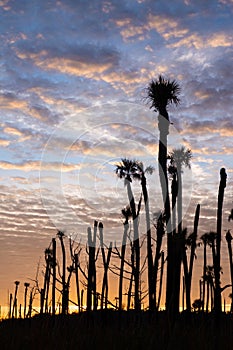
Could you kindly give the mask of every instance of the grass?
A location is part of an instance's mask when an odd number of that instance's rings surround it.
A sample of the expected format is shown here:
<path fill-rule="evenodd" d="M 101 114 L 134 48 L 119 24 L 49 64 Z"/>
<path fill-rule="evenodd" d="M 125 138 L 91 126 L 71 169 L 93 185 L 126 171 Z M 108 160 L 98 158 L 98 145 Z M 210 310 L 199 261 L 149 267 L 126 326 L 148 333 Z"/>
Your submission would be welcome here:
<path fill-rule="evenodd" d="M 57 316 L 53 318 L 49 316 L 37 317 L 30 319 L 25 319 L 3 320 L 0 325 L 0 348 L 3 350 L 52 349 L 75 349 L 90 350 L 88 349 L 135 350 L 177 349 L 200 350 L 216 350 L 220 349 L 229 350 L 233 348 L 233 319 L 232 315 L 222 314 L 221 318 L 217 326 L 212 314 L 198 314 L 192 313 L 191 315 L 181 314 L 173 326 L 169 323 L 165 312 L 160 312 L 157 317 L 147 312 L 142 312 L 138 313 L 134 311 L 120 313 L 120 312 L 108 310 L 89 313 L 75 314 L 64 316 Z"/>

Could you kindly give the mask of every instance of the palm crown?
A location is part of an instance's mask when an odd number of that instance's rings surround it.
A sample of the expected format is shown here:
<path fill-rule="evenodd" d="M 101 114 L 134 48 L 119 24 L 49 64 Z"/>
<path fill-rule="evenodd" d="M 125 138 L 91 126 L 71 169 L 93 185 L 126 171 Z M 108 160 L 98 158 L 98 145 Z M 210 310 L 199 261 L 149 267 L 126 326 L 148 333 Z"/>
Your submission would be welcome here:
<path fill-rule="evenodd" d="M 173 149 L 171 153 L 169 154 L 168 159 L 170 159 L 171 163 L 171 167 L 173 166 L 178 167 L 182 167 L 183 164 L 186 167 L 190 168 L 190 161 L 192 157 L 192 153 L 190 149 L 185 149 L 185 148 L 183 145 L 182 147 L 177 149 Z"/>
<path fill-rule="evenodd" d="M 178 83 L 174 80 L 171 81 L 159 75 L 158 80 L 152 80 L 147 88 L 147 100 L 149 101 L 150 107 L 159 112 L 170 104 L 173 103 L 177 106 L 179 104 L 180 100 L 178 96 L 180 92 L 180 87 Z"/>

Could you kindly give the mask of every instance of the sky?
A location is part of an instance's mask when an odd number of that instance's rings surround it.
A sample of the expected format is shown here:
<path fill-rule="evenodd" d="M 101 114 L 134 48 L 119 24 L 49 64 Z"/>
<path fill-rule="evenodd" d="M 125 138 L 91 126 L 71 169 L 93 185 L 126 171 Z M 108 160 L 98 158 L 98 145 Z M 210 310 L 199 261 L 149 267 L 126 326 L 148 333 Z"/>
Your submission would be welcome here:
<path fill-rule="evenodd" d="M 6 304 L 8 290 L 13 290 L 15 280 L 25 281 L 34 277 L 39 259 L 43 260 L 43 252 L 59 229 L 79 242 L 86 243 L 87 228 L 95 219 L 104 223 L 106 244 L 111 241 L 120 244 L 122 233 L 121 209 L 128 204 L 123 181 L 115 175 L 115 164 L 125 157 L 142 160 L 145 166 L 152 165 L 156 169 L 148 179 L 151 213 L 162 209 L 162 204 L 157 162 L 158 142 L 157 113 L 150 109 L 146 99 L 146 89 L 151 79 L 156 79 L 160 73 L 167 79 L 175 79 L 181 87 L 180 105 L 168 108 L 171 123 L 168 144 L 169 151 L 182 145 L 192 150 L 191 169 L 183 169 L 184 195 L 183 221 L 191 232 L 196 204 L 201 203 L 199 235 L 216 229 L 216 210 L 220 168 L 225 167 L 228 176 L 223 212 L 222 264 L 224 268 L 224 280 L 229 283 L 227 247 L 224 237 L 224 230 L 233 228 L 227 219 L 233 204 L 232 156 L 233 148 L 233 75 L 233 35 L 232 24 L 233 0 L 176 0 L 169 2 L 148 0 L 86 1 L 77 0 L 47 1 L 22 1 L 0 0 L 0 154 L 0 304 Z M 136 182 L 133 186 L 137 201 L 140 194 L 140 186 Z M 201 274 L 201 248 L 196 263 Z M 140 234 L 145 234 L 145 226 L 141 225 Z"/>

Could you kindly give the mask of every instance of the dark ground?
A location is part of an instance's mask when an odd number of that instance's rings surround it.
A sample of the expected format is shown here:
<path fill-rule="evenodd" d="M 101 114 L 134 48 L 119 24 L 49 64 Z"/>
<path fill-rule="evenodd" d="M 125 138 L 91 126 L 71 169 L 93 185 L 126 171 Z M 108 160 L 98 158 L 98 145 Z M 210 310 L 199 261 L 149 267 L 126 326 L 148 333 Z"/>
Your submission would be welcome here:
<path fill-rule="evenodd" d="M 180 314 L 173 326 L 164 312 L 159 312 L 158 317 L 148 312 L 137 312 L 133 311 L 120 313 L 120 311 L 106 310 L 96 312 L 76 314 L 64 316 L 57 316 L 53 318 L 49 316 L 45 316 L 41 317 L 37 316 L 30 319 L 3 320 L 0 324 L 0 350 L 9 350 L 14 349 L 18 350 L 59 349 L 77 349 L 86 350 L 90 349 L 133 350 L 179 349 L 198 350 L 233 350 L 233 315 L 227 314 L 222 314 L 219 323 L 217 324 L 213 315 L 200 313 Z"/>

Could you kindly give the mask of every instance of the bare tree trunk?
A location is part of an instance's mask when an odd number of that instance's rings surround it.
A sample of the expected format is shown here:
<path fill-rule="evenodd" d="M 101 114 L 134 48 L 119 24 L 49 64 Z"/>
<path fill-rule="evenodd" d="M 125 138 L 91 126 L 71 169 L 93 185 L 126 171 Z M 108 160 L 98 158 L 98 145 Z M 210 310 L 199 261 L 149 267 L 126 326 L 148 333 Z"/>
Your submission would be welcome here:
<path fill-rule="evenodd" d="M 221 266 L 220 262 L 221 256 L 220 257 L 221 249 L 221 241 L 222 219 L 222 211 L 224 195 L 224 191 L 226 186 L 226 181 L 227 175 L 225 169 L 226 168 L 221 168 L 220 173 L 220 180 L 218 196 L 217 222 L 217 228 L 216 249 L 216 256 L 214 260 L 215 278 L 214 302 L 214 308 L 217 314 L 220 314 L 222 310 L 221 299 L 221 289 L 220 274 Z"/>
<path fill-rule="evenodd" d="M 136 211 L 135 201 L 134 198 L 129 180 L 126 180 L 127 189 L 128 197 L 132 214 L 133 224 L 134 238 L 133 247 L 135 254 L 135 266 L 133 270 L 134 274 L 134 282 L 135 290 L 134 294 L 135 302 L 135 307 L 136 311 L 141 309 L 140 300 L 140 295 L 139 291 L 140 287 L 140 246 L 139 242 L 138 221 L 138 214 Z"/>
<path fill-rule="evenodd" d="M 195 255 L 196 246 L 197 234 L 198 226 L 200 211 L 200 204 L 198 204 L 196 208 L 194 223 L 194 231 L 192 235 L 191 251 L 190 256 L 189 266 L 188 268 L 187 261 L 187 257 L 185 248 L 185 244 L 184 242 L 183 253 L 183 262 L 185 275 L 186 293 L 186 307 L 189 312 L 191 312 L 191 287 L 192 279 L 193 267 Z"/>
<path fill-rule="evenodd" d="M 96 265 L 95 267 L 96 258 L 95 253 L 96 255 L 96 239 L 97 227 L 98 223 L 96 220 L 94 223 L 93 238 L 92 240 L 92 234 L 91 229 L 92 228 L 88 227 L 88 246 L 89 250 L 88 254 L 89 256 L 88 271 L 88 276 L 87 297 L 87 311 L 92 311 L 92 306 L 95 311 L 97 308 L 96 286 Z"/>
<path fill-rule="evenodd" d="M 156 305 L 157 301 L 157 278 L 158 274 L 159 260 L 160 258 L 164 259 L 164 252 L 161 252 L 162 240 L 164 233 L 164 227 L 162 213 L 157 220 L 156 233 L 157 239 L 156 244 L 156 248 L 154 261 L 153 270 L 153 294 L 155 299 L 154 302 L 157 310 L 158 310 L 158 306 Z M 161 266 L 163 269 L 163 262 L 162 260 Z"/>
<path fill-rule="evenodd" d="M 147 258 L 148 266 L 147 270 L 148 274 L 148 283 L 149 303 L 149 308 L 150 310 L 154 310 L 156 306 L 156 302 L 153 285 L 154 285 L 155 281 L 153 279 L 153 258 L 152 253 L 151 234 L 150 215 L 149 204 L 149 200 L 147 188 L 146 179 L 144 172 L 143 171 L 142 176 L 141 183 L 144 201 L 146 218 L 146 222 L 147 242 Z"/>
<path fill-rule="evenodd" d="M 161 255 L 161 263 L 160 276 L 159 291 L 158 298 L 157 307 L 158 312 L 159 310 L 161 301 L 162 289 L 163 276 L 164 268 L 165 259 L 164 258 L 164 253 L 162 250 Z"/>
<path fill-rule="evenodd" d="M 102 255 L 104 270 L 103 280 L 102 283 L 101 302 L 101 309 L 102 311 L 105 303 L 105 308 L 107 308 L 108 300 L 108 270 L 111 256 L 112 248 L 112 243 L 111 241 L 108 250 L 107 258 L 106 259 L 105 253 L 103 239 L 103 225 L 100 221 L 99 226 L 99 231 L 100 243 Z"/>
<path fill-rule="evenodd" d="M 66 280 L 66 253 L 63 239 L 64 237 L 64 233 L 60 231 L 59 230 L 58 235 L 60 241 L 62 253 L 62 313 L 63 315 L 67 313 L 68 309 L 67 291 Z"/>
<path fill-rule="evenodd" d="M 228 245 L 229 261 L 230 266 L 231 282 L 232 291 L 231 306 L 230 311 L 233 312 L 233 264 L 232 251 L 232 247 L 231 243 L 232 239 L 232 236 L 229 229 L 226 234 L 226 240 Z"/>
<path fill-rule="evenodd" d="M 12 316 L 12 304 L 13 298 L 12 293 L 10 293 L 9 304 L 9 318 L 13 317 Z"/>
<path fill-rule="evenodd" d="M 119 295 L 118 293 L 119 301 L 119 310 L 122 310 L 122 303 L 123 283 L 124 265 L 125 255 L 126 247 L 127 233 L 129 228 L 128 219 L 127 217 L 124 223 L 124 230 L 122 242 L 121 251 L 121 259 L 120 268 L 119 285 Z"/>
<path fill-rule="evenodd" d="M 74 257 L 75 271 L 76 283 L 76 287 L 77 299 L 79 314 L 81 310 L 80 290 L 79 283 L 79 275 L 78 270 L 79 262 L 79 258 L 78 254 L 75 254 Z"/>
<path fill-rule="evenodd" d="M 205 298 L 205 292 L 206 288 L 205 288 L 207 280 L 206 282 L 206 267 L 207 263 L 206 250 L 207 243 L 208 242 L 204 241 L 204 253 L 203 270 L 203 310 L 204 312 Z M 209 288 L 207 284 L 207 289 Z M 208 289 L 207 292 L 208 293 L 209 293 Z M 207 311 L 208 313 L 208 308 Z"/>
<path fill-rule="evenodd" d="M 207 289 L 206 304 L 206 311 L 208 314 L 209 304 L 209 293 L 210 285 L 208 279 L 207 282 Z"/>
<path fill-rule="evenodd" d="M 56 240 L 54 237 L 52 240 L 52 263 L 53 275 L 52 292 L 52 315 L 55 315 L 56 311 Z"/>

